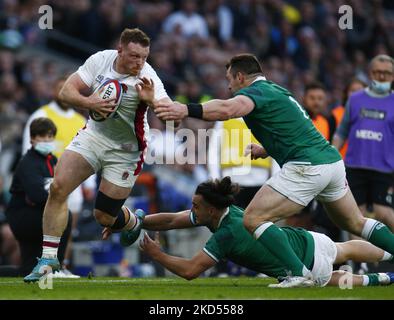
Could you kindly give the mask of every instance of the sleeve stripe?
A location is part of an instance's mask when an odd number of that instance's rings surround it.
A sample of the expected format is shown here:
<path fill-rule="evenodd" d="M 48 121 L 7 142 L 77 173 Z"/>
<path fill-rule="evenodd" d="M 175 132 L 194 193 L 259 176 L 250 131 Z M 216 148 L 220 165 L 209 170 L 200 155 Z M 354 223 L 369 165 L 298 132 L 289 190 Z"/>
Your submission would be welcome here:
<path fill-rule="evenodd" d="M 217 262 L 218 262 L 220 261 L 221 260 L 216 257 L 205 248 L 203 248 L 203 251 L 214 260 Z"/>

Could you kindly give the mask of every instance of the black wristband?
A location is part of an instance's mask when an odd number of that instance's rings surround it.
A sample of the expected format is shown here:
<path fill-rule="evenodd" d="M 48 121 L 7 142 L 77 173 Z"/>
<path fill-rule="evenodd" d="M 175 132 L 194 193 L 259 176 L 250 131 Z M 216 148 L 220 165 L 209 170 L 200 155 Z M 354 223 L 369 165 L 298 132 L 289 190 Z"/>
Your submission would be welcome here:
<path fill-rule="evenodd" d="M 189 103 L 187 104 L 188 112 L 188 117 L 191 117 L 201 119 L 203 118 L 203 109 L 202 104 L 198 103 Z"/>

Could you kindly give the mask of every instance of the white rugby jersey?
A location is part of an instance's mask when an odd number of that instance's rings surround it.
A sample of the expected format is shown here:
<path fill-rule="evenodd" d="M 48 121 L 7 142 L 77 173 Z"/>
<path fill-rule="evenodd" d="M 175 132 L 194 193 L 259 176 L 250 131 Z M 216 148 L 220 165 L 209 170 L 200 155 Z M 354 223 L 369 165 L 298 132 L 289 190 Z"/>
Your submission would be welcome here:
<path fill-rule="evenodd" d="M 111 143 L 115 149 L 120 148 L 127 151 L 141 151 L 145 149 L 148 136 L 149 126 L 147 120 L 147 106 L 139 100 L 135 85 L 139 82 L 139 78 L 145 77 L 153 80 L 155 89 L 155 99 L 159 100 L 168 96 L 161 81 L 152 67 L 146 61 L 139 75 L 133 76 L 126 74 L 121 74 L 114 70 L 114 63 L 118 54 L 117 50 L 105 50 L 96 53 L 88 58 L 82 66 L 80 66 L 77 72 L 85 84 L 94 91 L 104 82 L 109 79 L 116 79 L 122 84 L 123 88 L 127 87 L 127 90 L 123 92 L 121 103 L 114 117 L 106 119 L 105 121 L 97 122 L 89 118 L 85 130 L 87 133 L 92 134 L 101 139 L 105 139 Z"/>

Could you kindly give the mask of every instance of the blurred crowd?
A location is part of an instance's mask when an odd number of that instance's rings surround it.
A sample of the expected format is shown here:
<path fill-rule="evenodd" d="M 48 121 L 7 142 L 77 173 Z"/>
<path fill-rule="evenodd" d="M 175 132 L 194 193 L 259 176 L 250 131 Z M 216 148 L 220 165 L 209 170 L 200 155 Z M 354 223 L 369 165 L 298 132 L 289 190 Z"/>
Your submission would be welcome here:
<path fill-rule="evenodd" d="M 378 54 L 394 55 L 394 2 L 389 0 L 208 0 L 140 1 L 136 0 L 0 0 L 0 214 L 7 200 L 7 190 L 12 172 L 20 156 L 23 129 L 28 118 L 33 112 L 53 99 L 52 85 L 57 77 L 73 72 L 55 60 L 19 54 L 27 47 L 36 47 L 67 56 L 80 64 L 98 49 L 115 48 L 121 31 L 126 27 L 138 27 L 147 33 L 152 39 L 150 62 L 158 73 L 171 97 L 183 102 L 202 102 L 214 97 L 224 99 L 229 97 L 224 67 L 229 58 L 235 54 L 243 52 L 252 52 L 260 59 L 266 77 L 289 89 L 298 100 L 302 102 L 305 86 L 317 80 L 326 87 L 325 105 L 321 113 L 328 114 L 335 107 L 343 104 L 343 93 L 350 80 L 356 78 L 368 84 L 367 69 L 370 58 Z M 39 30 L 38 21 L 42 15 L 38 8 L 43 5 L 50 5 L 53 10 L 53 25 L 54 31 L 80 41 L 92 50 L 78 51 L 77 47 L 53 37 L 47 37 L 53 30 Z M 185 186 L 194 180 L 194 186 L 209 176 L 207 169 L 201 166 L 175 165 L 179 177 L 185 180 Z M 337 9 L 344 4 L 351 6 L 353 13 L 353 29 L 343 30 L 339 28 L 338 21 L 341 15 Z M 182 125 L 191 129 L 210 128 L 215 124 L 197 120 L 187 120 Z M 151 190 L 149 200 L 160 207 L 150 179 L 145 177 L 142 187 Z M 150 114 L 150 123 L 153 128 L 164 130 L 163 124 Z M 179 207 L 170 207 L 165 209 L 176 210 L 189 205 L 188 201 L 172 195 L 173 199 L 179 199 Z M 172 174 L 164 175 L 162 189 L 167 190 L 164 178 Z M 171 201 L 164 197 L 163 203 L 168 205 Z M 147 168 L 149 172 L 154 172 L 154 168 Z M 135 192 L 145 193 L 137 188 Z"/>

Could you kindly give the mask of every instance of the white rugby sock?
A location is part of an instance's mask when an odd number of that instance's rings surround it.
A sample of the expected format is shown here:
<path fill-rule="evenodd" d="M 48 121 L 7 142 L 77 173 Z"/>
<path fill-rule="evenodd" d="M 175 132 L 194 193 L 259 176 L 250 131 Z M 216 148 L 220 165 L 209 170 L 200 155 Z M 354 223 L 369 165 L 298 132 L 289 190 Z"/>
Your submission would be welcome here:
<path fill-rule="evenodd" d="M 388 252 L 384 251 L 384 255 L 380 261 L 388 261 L 393 259 L 393 255 Z"/>
<path fill-rule="evenodd" d="M 56 258 L 61 237 L 50 236 L 48 235 L 44 235 L 43 238 L 43 246 L 42 257 L 45 258 Z"/>
<path fill-rule="evenodd" d="M 369 284 L 369 277 L 366 275 L 361 276 L 363 277 L 363 281 L 362 286 L 368 286 Z"/>
<path fill-rule="evenodd" d="M 253 233 L 254 238 L 257 240 L 264 232 L 264 231 L 272 225 L 274 224 L 271 222 L 266 222 L 262 224 L 257 228 L 255 230 Z"/>
<path fill-rule="evenodd" d="M 371 236 L 372 232 L 377 224 L 379 223 L 377 220 L 369 218 L 367 218 L 362 231 L 361 235 L 365 240 L 369 240 L 370 236 Z"/>

